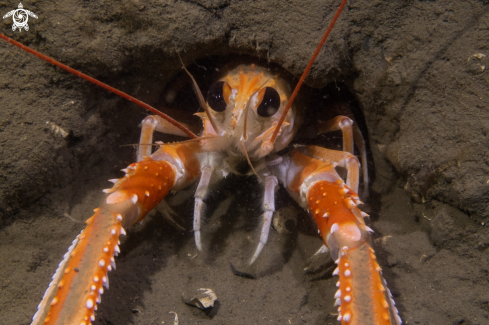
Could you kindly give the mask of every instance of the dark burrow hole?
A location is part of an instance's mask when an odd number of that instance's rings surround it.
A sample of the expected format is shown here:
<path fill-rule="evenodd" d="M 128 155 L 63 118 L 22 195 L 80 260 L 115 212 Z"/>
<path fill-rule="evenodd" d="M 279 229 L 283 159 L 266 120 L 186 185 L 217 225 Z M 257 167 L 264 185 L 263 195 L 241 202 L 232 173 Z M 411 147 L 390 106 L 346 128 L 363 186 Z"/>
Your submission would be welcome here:
<path fill-rule="evenodd" d="M 295 102 L 301 104 L 305 110 L 303 122 L 291 144 L 315 145 L 336 150 L 342 150 L 342 135 L 340 131 L 323 134 L 318 134 L 316 127 L 317 122 L 328 120 L 339 115 L 343 115 L 353 119 L 360 129 L 366 143 L 370 185 L 374 178 L 374 170 L 365 118 L 359 103 L 355 96 L 343 82 L 331 82 L 326 87 L 318 89 L 303 85 Z M 262 59 L 246 56 L 235 55 L 223 57 L 219 56 L 210 56 L 197 60 L 187 68 L 196 80 L 205 99 L 209 89 L 216 80 L 226 72 L 241 64 L 254 64 L 266 67 L 274 73 L 279 74 L 287 80 L 293 90 L 298 80 L 280 66 Z M 201 119 L 192 114 L 203 111 L 200 105 L 192 87 L 190 77 L 182 70 L 167 86 L 160 96 L 158 108 L 179 121 L 193 125 L 201 128 Z M 355 154 L 359 157 L 360 153 L 355 145 Z"/>
<path fill-rule="evenodd" d="M 297 100 L 305 109 L 304 120 L 295 138 L 287 150 L 295 144 L 314 145 L 336 150 L 342 150 L 342 133 L 338 131 L 319 135 L 315 126 L 318 121 L 325 121 L 341 114 L 352 119 L 358 125 L 366 143 L 369 179 L 371 185 L 374 178 L 374 171 L 368 136 L 367 126 L 362 110 L 358 101 L 344 82 L 331 82 L 325 88 L 316 89 L 303 85 Z M 196 60 L 187 68 L 196 80 L 205 99 L 209 89 L 216 80 L 230 70 L 241 64 L 255 64 L 269 68 L 274 73 L 279 74 L 290 83 L 292 92 L 298 80 L 280 66 L 262 59 L 238 55 L 229 57 L 211 56 Z M 198 130 L 201 126 L 201 119 L 192 114 L 203 111 L 193 90 L 190 78 L 183 70 L 168 83 L 160 96 L 158 108 L 179 121 L 194 125 Z M 208 215 L 212 212 L 219 202 L 225 199 L 225 194 L 237 186 L 254 190 L 261 188 L 254 179 L 243 177 L 232 177 L 232 180 L 223 180 L 216 191 L 206 200 Z M 276 196 L 276 209 L 289 204 L 292 200 L 285 191 L 279 191 Z M 298 230 L 317 235 L 317 229 L 311 219 L 311 224 L 296 225 Z M 155 140 L 172 141 L 181 141 L 182 138 L 155 134 Z M 251 231 L 260 226 L 256 218 L 252 222 L 248 222 L 246 228 Z M 255 203 L 255 211 L 257 218 L 261 213 L 256 207 L 261 205 Z M 337 169 L 341 176 L 345 175 L 347 170 Z M 360 195 L 362 194 L 363 179 L 360 179 Z M 360 159 L 360 153 L 355 146 L 355 153 Z M 188 220 L 190 229 L 192 216 L 188 215 Z M 249 168 L 245 160 L 243 169 Z M 243 182 L 243 184 L 237 185 L 236 182 Z M 298 211 L 303 210 L 297 206 Z M 228 191 L 224 189 L 229 186 Z"/>

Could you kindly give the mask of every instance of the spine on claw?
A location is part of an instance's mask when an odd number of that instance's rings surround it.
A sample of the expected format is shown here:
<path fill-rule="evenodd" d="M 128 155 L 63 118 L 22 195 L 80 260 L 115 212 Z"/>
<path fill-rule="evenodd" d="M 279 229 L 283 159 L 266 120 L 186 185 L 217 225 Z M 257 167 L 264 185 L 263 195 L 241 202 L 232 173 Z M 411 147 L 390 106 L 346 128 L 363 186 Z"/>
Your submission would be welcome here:
<path fill-rule="evenodd" d="M 338 266 L 334 272 L 340 278 L 337 284 L 339 288 L 335 295 L 338 312 L 338 319 L 342 325 L 383 325 L 392 324 L 398 325 L 402 323 L 398 315 L 397 310 L 382 275 L 380 267 L 376 261 L 374 250 L 370 247 L 370 237 L 369 233 L 373 231 L 364 223 L 364 217 L 369 216 L 356 207 L 361 203 L 357 194 L 346 185 L 334 169 L 338 164 L 325 159 L 320 160 L 308 156 L 296 150 L 276 173 L 291 195 L 300 204 L 311 212 L 315 220 L 324 243 L 330 251 L 332 257 Z"/>
<path fill-rule="evenodd" d="M 375 253 L 369 243 L 369 234 L 372 230 L 366 226 L 363 217 L 368 216 L 357 208 L 359 201 L 357 194 L 352 191 L 340 180 L 333 182 L 323 180 L 315 183 L 308 189 L 307 200 L 324 241 L 328 246 L 335 261 L 338 266 L 332 274 L 340 276 L 337 284 L 338 290 L 335 295 L 336 300 L 335 304 L 338 305 L 338 319 L 342 324 L 369 325 L 380 325 L 401 324 L 395 304 L 382 276 L 381 269 L 376 260 Z"/>
<path fill-rule="evenodd" d="M 119 252 L 119 236 L 125 234 L 124 228 L 128 227 L 140 220 L 163 199 L 174 185 L 176 177 L 175 169 L 170 163 L 146 158 L 145 160 L 131 165 L 125 170 L 126 174 L 123 178 L 116 180 L 113 188 L 104 190 L 108 195 L 101 207 L 95 210 L 95 214 L 86 221 L 87 226 L 76 238 L 61 262 L 33 318 L 33 325 L 43 324 L 72 325 L 89 325 L 95 318 L 94 313 L 104 291 L 109 285 L 107 273 L 116 267 L 114 258 Z"/>

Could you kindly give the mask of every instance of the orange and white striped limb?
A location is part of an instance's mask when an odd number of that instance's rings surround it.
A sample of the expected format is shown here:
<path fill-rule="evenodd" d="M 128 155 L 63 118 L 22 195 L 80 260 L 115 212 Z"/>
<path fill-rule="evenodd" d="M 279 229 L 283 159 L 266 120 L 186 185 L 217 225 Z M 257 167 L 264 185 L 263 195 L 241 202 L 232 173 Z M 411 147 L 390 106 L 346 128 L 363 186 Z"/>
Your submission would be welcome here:
<path fill-rule="evenodd" d="M 343 151 L 345 151 L 353 154 L 353 150 L 354 150 L 353 146 L 354 142 L 352 126 L 354 122 L 349 117 L 339 115 L 329 120 L 323 122 L 319 122 L 317 125 L 318 131 L 320 134 L 325 133 L 337 131 L 342 131 L 343 141 Z"/>
<path fill-rule="evenodd" d="M 115 268 L 114 256 L 119 254 L 119 235 L 125 235 L 125 229 L 141 220 L 173 189 L 178 186 L 185 186 L 189 183 L 196 180 L 200 172 L 199 163 L 194 154 L 199 152 L 197 142 L 163 146 L 150 157 L 146 157 L 143 161 L 132 164 L 123 170 L 126 174 L 122 179 L 110 180 L 115 183 L 112 188 L 103 191 L 108 194 L 100 208 L 95 209 L 95 214 L 86 221 L 87 226 L 74 241 L 59 266 L 33 318 L 32 325 L 89 325 L 95 318 L 95 311 L 104 291 L 104 287 L 108 288 L 108 272 Z"/>
<path fill-rule="evenodd" d="M 326 121 L 317 123 L 317 127 L 319 134 L 337 131 L 342 131 L 343 143 L 343 151 L 354 155 L 354 144 L 356 145 L 360 153 L 361 159 L 364 184 L 363 193 L 363 198 L 367 198 L 369 196 L 368 187 L 369 177 L 368 177 L 367 154 L 365 141 L 361 132 L 357 124 L 351 119 L 349 117 L 340 115 Z"/>
<path fill-rule="evenodd" d="M 142 161 L 145 156 L 150 156 L 153 146 L 153 135 L 155 131 L 160 133 L 176 135 L 184 137 L 188 137 L 188 135 L 179 128 L 168 122 L 168 121 L 157 115 L 152 115 L 146 117 L 141 123 L 141 133 L 138 151 L 137 152 L 137 162 Z M 189 124 L 183 123 L 179 123 L 186 128 L 194 132 L 197 132 L 196 127 Z"/>
<path fill-rule="evenodd" d="M 357 194 L 349 188 L 335 171 L 337 163 L 330 161 L 316 159 L 305 155 L 298 151 L 294 151 L 276 171 L 276 175 L 292 196 L 305 208 L 311 212 L 317 225 L 324 244 L 329 250 L 338 267 L 333 274 L 339 276 L 338 285 L 339 289 L 335 296 L 339 311 L 338 319 L 342 324 L 367 325 L 379 324 L 383 325 L 392 324 L 398 325 L 402 323 L 389 291 L 383 278 L 380 267 L 376 261 L 374 251 L 371 247 L 369 232 L 373 231 L 365 224 L 364 219 L 367 215 L 356 206 L 361 203 Z"/>

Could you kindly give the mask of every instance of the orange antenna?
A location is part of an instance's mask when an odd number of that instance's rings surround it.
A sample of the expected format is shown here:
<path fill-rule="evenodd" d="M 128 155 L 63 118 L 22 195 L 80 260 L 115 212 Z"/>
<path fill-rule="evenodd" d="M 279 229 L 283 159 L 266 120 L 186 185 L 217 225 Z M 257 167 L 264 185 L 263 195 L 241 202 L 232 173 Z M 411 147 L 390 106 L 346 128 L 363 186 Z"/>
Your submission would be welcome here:
<path fill-rule="evenodd" d="M 155 108 L 123 92 L 91 77 L 57 61 L 34 50 L 0 33 L 0 38 L 52 64 L 69 72 L 90 82 L 99 86 L 124 98 L 149 111 L 156 115 L 160 116 L 166 120 L 173 125 L 181 130 L 191 138 L 197 139 L 199 137 L 193 133 L 188 129 L 184 126 L 169 116 L 161 112 Z"/>
<path fill-rule="evenodd" d="M 305 79 L 321 49 L 330 33 L 338 18 L 343 9 L 346 4 L 347 0 L 343 0 L 324 35 L 316 49 L 307 66 L 299 80 L 287 104 L 275 130 L 270 140 L 269 140 L 272 146 L 277 136 L 281 126 L 282 125 L 286 115 L 292 104 L 295 98 Z"/>

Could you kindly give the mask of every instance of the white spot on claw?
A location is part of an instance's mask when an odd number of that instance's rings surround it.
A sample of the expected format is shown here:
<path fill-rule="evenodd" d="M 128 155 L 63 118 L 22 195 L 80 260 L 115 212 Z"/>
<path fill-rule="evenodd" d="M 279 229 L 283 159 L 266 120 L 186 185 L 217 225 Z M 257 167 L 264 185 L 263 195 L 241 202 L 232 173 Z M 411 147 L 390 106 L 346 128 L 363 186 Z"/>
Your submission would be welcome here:
<path fill-rule="evenodd" d="M 335 231 L 339 230 L 339 227 L 337 223 L 334 223 L 331 227 L 330 233 L 334 233 Z"/>
<path fill-rule="evenodd" d="M 351 276 L 351 271 L 349 270 L 345 270 L 344 275 L 344 276 L 348 277 Z"/>
<path fill-rule="evenodd" d="M 350 302 L 351 301 L 351 297 L 352 296 L 348 295 L 344 297 L 344 301 L 346 302 Z"/>
<path fill-rule="evenodd" d="M 138 196 L 135 194 L 134 194 L 131 200 L 133 203 L 134 204 L 136 204 L 138 200 Z"/>
<path fill-rule="evenodd" d="M 105 262 L 102 258 L 99 262 L 99 266 L 102 267 L 106 266 L 105 265 Z"/>
<path fill-rule="evenodd" d="M 111 230 L 111 235 L 115 236 L 116 234 L 116 230 L 114 229 Z"/>
<path fill-rule="evenodd" d="M 93 300 L 92 299 L 88 299 L 86 302 L 86 308 L 90 309 L 93 308 L 94 304 Z"/>

